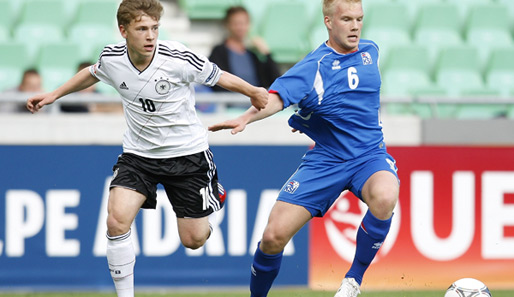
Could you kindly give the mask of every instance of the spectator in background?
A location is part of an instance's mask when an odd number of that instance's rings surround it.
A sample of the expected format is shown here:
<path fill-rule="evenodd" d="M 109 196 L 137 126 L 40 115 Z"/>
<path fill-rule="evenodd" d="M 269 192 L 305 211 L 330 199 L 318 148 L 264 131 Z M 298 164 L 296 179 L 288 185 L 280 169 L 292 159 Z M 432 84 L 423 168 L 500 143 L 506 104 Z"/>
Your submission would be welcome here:
<path fill-rule="evenodd" d="M 22 76 L 22 80 L 18 86 L 14 88 L 6 90 L 5 93 L 37 93 L 43 91 L 42 84 L 42 78 L 37 69 L 33 68 L 30 68 L 25 70 Z M 16 112 L 27 112 L 24 102 L 20 103 L 10 102 L 3 102 L 0 106 L 0 112 L 6 113 L 9 112 L 15 113 Z"/>
<path fill-rule="evenodd" d="M 43 91 L 42 84 L 42 79 L 39 73 L 36 69 L 32 68 L 30 68 L 25 71 L 22 77 L 22 80 L 16 91 L 20 92 L 31 93 L 41 92 Z M 23 104 L 23 108 L 24 106 L 26 104 Z"/>
<path fill-rule="evenodd" d="M 269 48 L 263 39 L 259 37 L 248 38 L 248 34 L 251 27 L 250 16 L 247 10 L 241 6 L 235 6 L 228 9 L 224 19 L 224 23 L 227 30 L 227 36 L 223 43 L 214 47 L 210 55 L 209 60 L 218 65 L 220 68 L 236 75 L 253 85 L 268 88 L 275 79 L 281 75 L 278 66 L 273 60 Z M 220 87 L 216 86 L 212 89 L 217 92 L 226 90 Z"/>

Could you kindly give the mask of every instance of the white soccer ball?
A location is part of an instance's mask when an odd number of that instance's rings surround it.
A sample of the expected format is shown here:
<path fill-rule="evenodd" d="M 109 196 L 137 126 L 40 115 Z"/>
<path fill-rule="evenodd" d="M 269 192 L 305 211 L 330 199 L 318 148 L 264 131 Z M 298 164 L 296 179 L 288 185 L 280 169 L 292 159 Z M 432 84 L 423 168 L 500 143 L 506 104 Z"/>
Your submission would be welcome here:
<path fill-rule="evenodd" d="M 478 280 L 471 278 L 464 278 L 456 281 L 448 288 L 444 296 L 445 297 L 492 297 L 491 293 L 485 284 Z"/>

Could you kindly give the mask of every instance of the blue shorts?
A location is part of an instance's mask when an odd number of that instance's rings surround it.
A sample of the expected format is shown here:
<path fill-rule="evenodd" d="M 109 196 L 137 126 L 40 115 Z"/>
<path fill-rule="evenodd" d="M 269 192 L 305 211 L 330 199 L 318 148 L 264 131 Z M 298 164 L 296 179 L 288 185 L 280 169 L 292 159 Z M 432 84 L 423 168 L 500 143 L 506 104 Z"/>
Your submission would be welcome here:
<path fill-rule="evenodd" d="M 322 217 L 344 190 L 349 190 L 362 200 L 362 189 L 366 181 L 375 173 L 379 171 L 388 171 L 394 174 L 398 179 L 397 172 L 396 161 L 384 150 L 378 150 L 357 158 L 345 161 L 337 160 L 328 160 L 325 158 L 319 161 L 311 156 L 303 161 L 296 171 L 285 184 L 279 193 L 278 200 L 305 207 L 314 217 Z M 306 154 L 316 154 L 312 150 Z"/>

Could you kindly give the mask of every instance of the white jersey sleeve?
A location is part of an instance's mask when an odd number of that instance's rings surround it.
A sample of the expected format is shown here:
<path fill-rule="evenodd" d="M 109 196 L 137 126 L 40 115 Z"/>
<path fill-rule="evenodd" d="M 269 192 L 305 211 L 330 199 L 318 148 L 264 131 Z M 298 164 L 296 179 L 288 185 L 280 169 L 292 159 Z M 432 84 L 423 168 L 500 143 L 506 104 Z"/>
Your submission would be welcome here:
<path fill-rule="evenodd" d="M 126 49 L 125 42 L 121 42 L 121 43 L 109 45 L 105 46 L 96 64 L 91 65 L 89 68 L 91 74 L 98 79 L 103 82 L 116 88 L 113 84 L 113 82 L 111 78 L 108 74 L 106 67 L 102 67 L 102 62 L 105 57 L 120 56 L 124 55 L 126 53 Z"/>

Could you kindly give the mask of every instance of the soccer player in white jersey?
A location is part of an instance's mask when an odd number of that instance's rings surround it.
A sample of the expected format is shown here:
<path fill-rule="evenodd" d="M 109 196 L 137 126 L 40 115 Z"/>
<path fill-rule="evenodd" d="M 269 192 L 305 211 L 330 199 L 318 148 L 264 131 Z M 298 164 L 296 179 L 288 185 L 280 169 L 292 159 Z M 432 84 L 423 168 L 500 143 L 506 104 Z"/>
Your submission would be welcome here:
<path fill-rule="evenodd" d="M 128 128 L 123 138 L 123 152 L 114 168 L 114 176 L 111 184 L 108 206 L 107 231 L 107 259 L 118 297 L 134 297 L 134 283 L 133 279 L 135 256 L 131 236 L 130 227 L 140 208 L 156 208 L 156 187 L 159 182 L 163 185 L 177 217 L 178 233 L 184 247 L 196 249 L 202 246 L 210 235 L 210 222 L 223 204 L 223 189 L 218 189 L 217 173 L 207 141 L 207 130 L 201 125 L 195 111 L 193 82 L 211 86 L 216 85 L 248 96 L 257 110 L 266 107 L 268 96 L 266 89 L 254 87 L 238 77 L 222 71 L 205 57 L 197 54 L 178 42 L 158 41 L 159 22 L 163 9 L 158 0 L 123 0 L 120 5 L 117 14 L 119 30 L 125 41 L 105 47 L 97 63 L 79 72 L 68 81 L 52 92 L 34 96 L 28 99 L 27 108 L 34 113 L 63 96 L 81 90 L 101 81 L 113 86 L 121 95 Z"/>
<path fill-rule="evenodd" d="M 211 126 L 209 130 L 232 129 L 233 134 L 243 131 L 247 124 L 267 117 L 295 103 L 301 108 L 288 121 L 294 131 L 301 131 L 315 141 L 315 147 L 306 153 L 298 169 L 283 187 L 270 214 L 268 223 L 255 253 L 251 271 L 250 291 L 252 297 L 266 297 L 280 268 L 283 249 L 296 232 L 315 216 L 322 217 L 344 190 L 350 190 L 369 206 L 357 233 L 355 258 L 335 297 L 354 297 L 359 294 L 363 276 L 385 239 L 390 227 L 394 208 L 399 196 L 399 183 L 394 160 L 386 151 L 379 115 L 381 82 L 378 64 L 378 47 L 373 41 L 360 39 L 363 16 L 361 0 L 323 0 L 324 21 L 328 31 L 329 39 L 305 57 L 271 85 L 268 106 L 261 110 L 251 108 L 239 118 Z"/>

